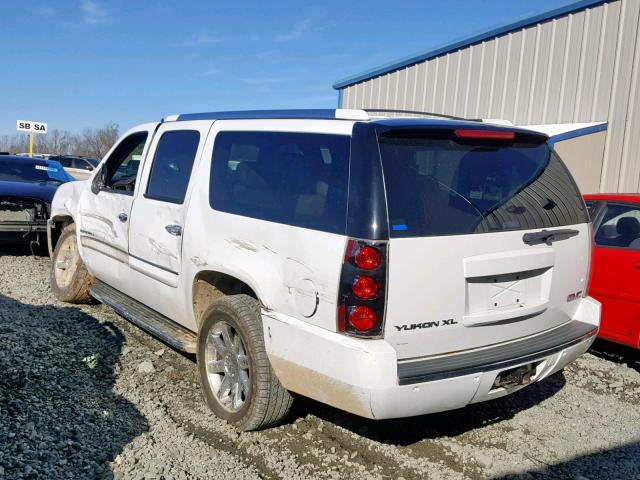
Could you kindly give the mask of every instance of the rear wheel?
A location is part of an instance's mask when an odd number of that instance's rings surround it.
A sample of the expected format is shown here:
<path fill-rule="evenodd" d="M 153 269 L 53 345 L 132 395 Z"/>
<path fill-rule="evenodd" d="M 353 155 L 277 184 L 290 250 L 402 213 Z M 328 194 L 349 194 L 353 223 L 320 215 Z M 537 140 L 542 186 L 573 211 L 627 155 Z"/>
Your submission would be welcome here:
<path fill-rule="evenodd" d="M 288 391 L 280 384 L 271 367 L 265 349 L 259 305 L 255 299 L 246 295 L 233 295 L 221 299 L 212 304 L 204 314 L 204 318 L 198 339 L 198 366 L 203 393 L 207 404 L 216 415 L 244 431 L 261 429 L 275 424 L 285 417 L 292 405 L 292 398 Z"/>
<path fill-rule="evenodd" d="M 75 224 L 69 224 L 63 231 L 56 245 L 52 258 L 50 280 L 51 288 L 57 299 L 65 302 L 78 304 L 85 303 L 92 303 L 93 300 L 89 292 L 89 288 L 95 279 L 88 272 L 80 256 L 77 243 L 76 230 Z"/>

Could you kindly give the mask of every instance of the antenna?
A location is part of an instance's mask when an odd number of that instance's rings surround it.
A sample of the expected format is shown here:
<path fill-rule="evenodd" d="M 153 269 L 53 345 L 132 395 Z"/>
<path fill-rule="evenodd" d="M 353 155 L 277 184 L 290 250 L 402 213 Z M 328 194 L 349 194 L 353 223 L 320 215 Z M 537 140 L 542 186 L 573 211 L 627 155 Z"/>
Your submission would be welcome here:
<path fill-rule="evenodd" d="M 472 119 L 439 113 L 418 111 L 406 110 L 387 109 L 375 108 L 365 108 L 360 109 L 369 112 L 392 113 L 398 113 L 418 115 L 424 115 L 455 120 L 467 121 L 482 122 L 482 119 Z"/>

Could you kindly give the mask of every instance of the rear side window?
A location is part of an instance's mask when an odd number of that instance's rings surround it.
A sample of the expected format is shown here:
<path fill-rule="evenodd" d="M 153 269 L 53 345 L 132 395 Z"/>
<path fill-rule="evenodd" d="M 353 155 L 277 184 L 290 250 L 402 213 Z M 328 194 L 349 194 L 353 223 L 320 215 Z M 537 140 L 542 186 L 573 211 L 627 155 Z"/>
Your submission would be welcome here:
<path fill-rule="evenodd" d="M 200 139 L 199 131 L 166 131 L 159 140 L 150 174 L 146 197 L 168 202 L 180 204 L 184 201 Z"/>
<path fill-rule="evenodd" d="M 348 136 L 321 134 L 278 132 L 219 132 L 215 141 L 210 183 L 210 206 L 216 210 L 291 225 L 334 233 L 344 233 L 346 226 L 346 212 L 350 139 Z"/>
<path fill-rule="evenodd" d="M 588 218 L 582 199 L 573 180 L 561 161 L 546 143 L 519 136 L 510 142 L 472 139 L 458 139 L 449 130 L 413 131 L 399 130 L 386 133 L 379 138 L 387 195 L 391 237 L 409 237 L 481 233 L 563 226 L 587 222 Z"/>

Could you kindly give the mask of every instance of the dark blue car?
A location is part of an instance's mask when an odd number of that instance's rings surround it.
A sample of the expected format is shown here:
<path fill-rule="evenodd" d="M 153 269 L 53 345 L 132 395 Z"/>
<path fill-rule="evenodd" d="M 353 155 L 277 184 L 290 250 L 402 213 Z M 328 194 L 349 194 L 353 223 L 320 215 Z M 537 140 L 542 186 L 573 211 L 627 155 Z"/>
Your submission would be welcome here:
<path fill-rule="evenodd" d="M 61 184 L 75 180 L 64 169 L 59 162 L 48 160 L 6 155 L 1 155 L 0 160 L 0 243 L 14 243 L 29 242 L 32 249 L 41 242 L 46 243 L 46 226 L 50 211 L 50 205 L 56 190 Z"/>

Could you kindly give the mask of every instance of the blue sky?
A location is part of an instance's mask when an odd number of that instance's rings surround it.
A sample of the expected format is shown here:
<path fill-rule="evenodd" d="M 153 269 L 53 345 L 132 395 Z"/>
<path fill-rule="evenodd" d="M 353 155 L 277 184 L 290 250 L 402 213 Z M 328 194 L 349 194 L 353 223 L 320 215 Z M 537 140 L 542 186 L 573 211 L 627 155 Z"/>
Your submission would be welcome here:
<path fill-rule="evenodd" d="M 114 120 L 123 129 L 173 113 L 235 109 L 272 108 L 335 108 L 338 94 L 331 86 L 335 81 L 385 63 L 525 16 L 566 4 L 568 0 L 515 1 L 511 0 L 399 1 L 326 1 L 321 2 L 194 0 L 163 2 L 142 0 L 71 0 L 29 1 L 5 0 L 0 8 L 2 12 L 0 96 L 0 134 L 14 132 L 17 118 L 49 122 L 49 127 L 77 131 L 87 127 L 97 127 Z"/>

